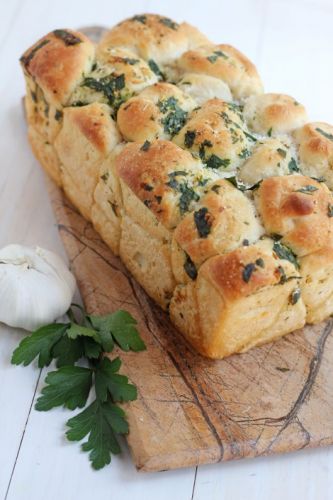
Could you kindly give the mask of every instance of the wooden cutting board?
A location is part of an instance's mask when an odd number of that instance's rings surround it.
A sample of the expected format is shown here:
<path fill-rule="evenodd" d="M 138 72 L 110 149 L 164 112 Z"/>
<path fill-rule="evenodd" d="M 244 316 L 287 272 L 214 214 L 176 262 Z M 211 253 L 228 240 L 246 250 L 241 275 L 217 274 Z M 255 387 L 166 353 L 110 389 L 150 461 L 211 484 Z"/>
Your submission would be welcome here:
<path fill-rule="evenodd" d="M 122 353 L 124 371 L 138 387 L 138 400 L 127 405 L 126 409 L 130 425 L 128 440 L 135 464 L 139 470 L 156 471 L 255 456 L 266 455 L 331 444 L 333 440 L 333 378 L 332 374 L 333 352 L 333 319 L 315 326 L 309 326 L 274 343 L 219 361 L 208 360 L 193 352 L 170 322 L 166 314 L 157 307 L 102 241 L 89 223 L 83 219 L 50 180 L 49 190 L 60 233 L 87 309 L 91 312 L 101 314 L 121 308 L 129 311 L 137 320 L 141 334 L 148 348 L 142 353 Z"/>

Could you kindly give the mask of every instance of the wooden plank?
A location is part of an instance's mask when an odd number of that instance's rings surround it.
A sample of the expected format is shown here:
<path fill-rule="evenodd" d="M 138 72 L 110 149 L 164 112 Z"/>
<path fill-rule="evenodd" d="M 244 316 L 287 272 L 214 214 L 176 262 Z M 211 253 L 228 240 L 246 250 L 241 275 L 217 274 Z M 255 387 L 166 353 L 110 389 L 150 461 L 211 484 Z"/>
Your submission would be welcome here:
<path fill-rule="evenodd" d="M 309 326 L 298 332 L 287 336 L 278 342 L 254 349 L 246 354 L 233 356 L 221 361 L 208 360 L 193 352 L 169 321 L 166 315 L 148 297 L 123 266 L 104 244 L 88 222 L 83 219 L 54 185 L 50 184 L 51 199 L 58 222 L 58 226 L 84 301 L 90 312 L 104 313 L 121 308 L 129 310 L 138 320 L 140 331 L 149 349 L 140 355 L 129 353 L 123 355 L 125 371 L 139 388 L 139 399 L 127 407 L 131 429 L 128 441 L 137 469 L 147 471 L 162 470 L 254 456 L 272 454 L 333 443 L 333 383 L 330 371 L 333 353 L 332 319 L 319 325 Z"/>

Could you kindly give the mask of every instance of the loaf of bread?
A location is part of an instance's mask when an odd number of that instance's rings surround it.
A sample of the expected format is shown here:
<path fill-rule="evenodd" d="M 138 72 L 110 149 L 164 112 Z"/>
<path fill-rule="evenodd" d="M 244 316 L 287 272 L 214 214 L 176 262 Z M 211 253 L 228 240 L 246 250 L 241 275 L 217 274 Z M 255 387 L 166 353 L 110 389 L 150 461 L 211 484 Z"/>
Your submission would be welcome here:
<path fill-rule="evenodd" d="M 205 356 L 219 358 L 274 340 L 309 323 L 320 322 L 333 313 L 333 181 L 333 127 L 325 123 L 308 123 L 305 108 L 292 97 L 282 94 L 265 93 L 255 66 L 238 50 L 227 44 L 215 45 L 195 28 L 159 15 L 143 14 L 124 21 L 108 31 L 97 46 L 80 32 L 59 29 L 48 34 L 26 51 L 21 58 L 27 89 L 25 100 L 29 139 L 34 153 L 49 175 L 96 230 L 152 298 L 169 313 L 172 321 L 192 345 Z"/>

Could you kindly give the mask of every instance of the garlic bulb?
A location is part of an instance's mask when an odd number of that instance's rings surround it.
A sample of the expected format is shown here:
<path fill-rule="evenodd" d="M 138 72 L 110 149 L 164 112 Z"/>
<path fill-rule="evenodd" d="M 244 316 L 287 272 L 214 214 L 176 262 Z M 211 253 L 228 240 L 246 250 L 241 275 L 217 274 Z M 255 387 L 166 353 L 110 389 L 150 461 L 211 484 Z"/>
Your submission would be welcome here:
<path fill-rule="evenodd" d="M 12 244 L 0 249 L 0 321 L 10 326 L 22 328 L 28 330 L 33 330 L 45 324 L 53 322 L 67 311 L 72 300 L 75 289 L 75 279 L 61 258 L 52 252 L 38 247 L 32 248 L 16 244 Z"/>

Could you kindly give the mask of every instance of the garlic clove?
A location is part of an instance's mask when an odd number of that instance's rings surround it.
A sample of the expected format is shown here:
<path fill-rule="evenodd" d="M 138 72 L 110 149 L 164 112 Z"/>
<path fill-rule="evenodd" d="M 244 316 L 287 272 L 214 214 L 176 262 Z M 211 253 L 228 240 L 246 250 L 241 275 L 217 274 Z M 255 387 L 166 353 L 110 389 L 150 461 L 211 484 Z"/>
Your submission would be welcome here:
<path fill-rule="evenodd" d="M 61 258 L 52 252 L 38 247 L 34 248 L 13 244 L 0 249 L 0 321 L 10 326 L 33 330 L 45 324 L 53 322 L 67 311 L 71 303 L 75 290 L 75 279 Z"/>

